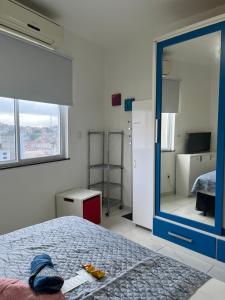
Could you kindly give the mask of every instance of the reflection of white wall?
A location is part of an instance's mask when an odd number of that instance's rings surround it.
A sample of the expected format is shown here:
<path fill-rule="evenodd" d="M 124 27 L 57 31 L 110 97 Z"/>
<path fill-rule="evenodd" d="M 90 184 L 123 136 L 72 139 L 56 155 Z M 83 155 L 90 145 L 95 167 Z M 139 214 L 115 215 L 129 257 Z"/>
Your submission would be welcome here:
<path fill-rule="evenodd" d="M 161 193 L 170 193 L 175 192 L 175 159 L 176 155 L 175 152 L 162 152 L 161 157 Z"/>
<path fill-rule="evenodd" d="M 176 78 L 181 79 L 180 88 L 180 99 L 179 112 L 176 116 L 175 145 L 176 153 L 184 153 L 185 147 L 185 140 L 186 132 L 208 131 L 212 132 L 212 149 L 215 150 L 217 116 L 218 96 L 218 68 L 213 70 L 210 68 L 205 66 L 187 63 L 183 62 L 173 61 L 171 65 L 172 67 L 170 74 L 171 78 Z M 162 157 L 161 192 L 164 193 L 173 192 L 175 188 L 175 153 L 162 153 Z M 168 179 L 168 175 L 170 175 L 170 180 Z"/>
<path fill-rule="evenodd" d="M 218 110 L 219 90 L 219 64 L 217 64 L 213 70 L 212 68 L 211 77 L 211 88 L 210 115 L 210 128 L 212 133 L 211 148 L 212 151 L 216 151 L 217 135 L 217 130 L 218 114 Z"/>
<path fill-rule="evenodd" d="M 188 63 L 180 62 L 173 62 L 171 76 L 177 77 L 181 79 L 180 88 L 180 101 L 179 112 L 176 116 L 175 144 L 176 152 L 179 153 L 184 153 L 185 149 L 185 138 L 187 132 L 208 131 L 210 130 L 210 83 L 211 79 L 209 69 L 203 66 Z"/>

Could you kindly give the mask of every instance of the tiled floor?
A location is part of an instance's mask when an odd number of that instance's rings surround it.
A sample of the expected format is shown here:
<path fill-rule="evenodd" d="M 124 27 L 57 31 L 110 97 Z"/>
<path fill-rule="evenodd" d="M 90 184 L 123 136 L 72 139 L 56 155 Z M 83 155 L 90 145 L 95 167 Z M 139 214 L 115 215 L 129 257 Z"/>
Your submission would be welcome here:
<path fill-rule="evenodd" d="M 110 230 L 114 232 L 122 235 L 129 239 L 138 243 L 152 250 L 173 258 L 177 260 L 209 274 L 210 276 L 225 282 L 225 264 L 213 259 L 179 246 L 157 237 L 152 235 L 151 231 L 135 225 L 130 221 L 120 216 L 130 212 L 129 210 L 125 209 L 121 210 L 113 209 L 109 217 L 103 216 L 102 224 L 101 225 Z"/>
<path fill-rule="evenodd" d="M 214 217 L 208 216 L 204 216 L 203 212 L 198 211 L 195 209 L 196 203 L 196 197 L 185 197 L 174 194 L 170 195 L 164 196 L 161 197 L 161 210 L 168 213 L 172 213 L 172 214 L 187 218 L 191 220 L 199 221 L 199 222 L 214 226 L 215 222 Z"/>

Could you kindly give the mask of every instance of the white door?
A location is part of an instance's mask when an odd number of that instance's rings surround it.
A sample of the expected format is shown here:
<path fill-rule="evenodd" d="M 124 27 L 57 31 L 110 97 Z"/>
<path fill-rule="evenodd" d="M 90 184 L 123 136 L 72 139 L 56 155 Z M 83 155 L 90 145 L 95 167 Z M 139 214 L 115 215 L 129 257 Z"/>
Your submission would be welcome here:
<path fill-rule="evenodd" d="M 153 113 L 151 107 L 151 100 L 146 100 L 144 101 L 137 101 L 133 103 L 132 120 L 132 145 L 133 167 L 133 222 L 138 225 L 151 229 L 152 229 L 153 209 L 153 174 L 152 174 L 154 158 L 153 157 L 154 141 L 153 122 Z"/>

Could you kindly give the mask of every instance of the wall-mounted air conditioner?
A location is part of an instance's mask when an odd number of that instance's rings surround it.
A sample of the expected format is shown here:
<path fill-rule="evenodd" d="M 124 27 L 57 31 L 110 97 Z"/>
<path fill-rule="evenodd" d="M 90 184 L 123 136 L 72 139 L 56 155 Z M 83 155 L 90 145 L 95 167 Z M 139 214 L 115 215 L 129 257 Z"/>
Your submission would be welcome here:
<path fill-rule="evenodd" d="M 13 0 L 0 0 L 0 31 L 40 45 L 52 49 L 59 47 L 62 42 L 63 38 L 63 29 L 62 27 L 46 17 L 17 2 Z"/>

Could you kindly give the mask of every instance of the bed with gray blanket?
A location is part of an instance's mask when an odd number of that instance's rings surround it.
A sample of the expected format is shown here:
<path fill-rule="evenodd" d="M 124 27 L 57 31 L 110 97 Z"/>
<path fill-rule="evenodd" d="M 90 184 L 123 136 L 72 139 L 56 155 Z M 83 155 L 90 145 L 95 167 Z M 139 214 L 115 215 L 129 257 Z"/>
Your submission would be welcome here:
<path fill-rule="evenodd" d="M 215 214 L 215 205 L 216 185 L 216 171 L 212 171 L 204 174 L 200 176 L 196 179 L 192 188 L 192 193 L 196 194 L 196 210 L 201 211 L 203 212 L 205 216 L 208 214 L 212 216 L 216 215 Z"/>
<path fill-rule="evenodd" d="M 140 299 L 188 299 L 204 284 L 211 278 L 207 275 L 172 259 L 163 256 L 139 245 L 119 235 L 113 233 L 101 227 L 84 220 L 77 217 L 63 217 L 22 229 L 0 236 L 0 277 L 11 278 L 17 278 L 27 282 L 30 274 L 30 264 L 34 256 L 43 253 L 47 253 L 51 256 L 55 266 L 64 278 L 65 280 L 75 276 L 77 271 L 81 270 L 83 264 L 90 263 L 106 272 L 106 277 L 102 280 L 85 283 L 65 295 L 66 299 Z"/>
<path fill-rule="evenodd" d="M 211 195 L 215 196 L 216 182 L 216 171 L 211 171 L 213 172 L 209 172 L 200 176 L 196 179 L 194 184 L 192 188 L 192 193 L 200 192 Z"/>

